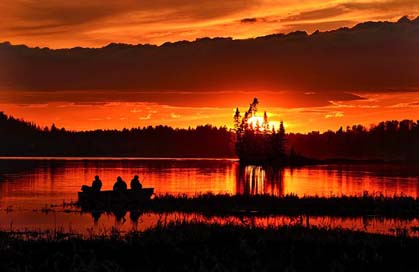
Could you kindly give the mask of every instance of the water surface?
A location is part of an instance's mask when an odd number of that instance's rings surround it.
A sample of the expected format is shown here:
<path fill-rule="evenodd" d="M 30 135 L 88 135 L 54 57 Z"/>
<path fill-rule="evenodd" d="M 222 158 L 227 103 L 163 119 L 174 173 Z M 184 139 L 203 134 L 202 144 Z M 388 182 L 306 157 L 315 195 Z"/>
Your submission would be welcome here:
<path fill-rule="evenodd" d="M 382 194 L 387 196 L 402 195 L 417 197 L 419 192 L 419 168 L 415 165 L 379 164 L 359 165 L 323 165 L 294 168 L 277 169 L 257 166 L 241 166 L 236 160 L 226 159 L 187 159 L 89 158 L 0 158 L 0 229 L 14 228 L 45 229 L 59 226 L 84 232 L 89 228 L 106 229 L 121 225 L 125 230 L 137 227 L 143 228 L 155 224 L 162 215 L 150 213 L 143 215 L 133 221 L 128 220 L 130 213 L 117 219 L 113 214 L 103 214 L 98 218 L 89 214 L 84 214 L 62 208 L 48 212 L 50 205 L 60 205 L 65 202 L 77 201 L 77 194 L 82 184 L 90 184 L 96 174 L 103 180 L 103 189 L 111 189 L 118 175 L 128 182 L 135 174 L 139 175 L 144 187 L 154 187 L 156 195 L 171 194 L 183 194 L 192 195 L 210 192 L 214 193 L 243 194 L 269 194 L 279 196 L 290 194 L 302 196 L 320 196 L 361 195 L 365 192 L 372 194 Z M 407 222 L 376 219 L 369 219 L 368 224 L 377 227 L 365 227 L 365 218 L 342 219 L 326 217 L 318 217 L 311 220 L 313 224 L 324 222 L 332 226 L 355 227 L 353 228 L 387 233 L 401 226 L 416 227 L 416 218 Z M 287 222 L 287 217 L 275 216 L 274 222 Z M 265 225 L 267 219 L 258 219 Z M 169 217 L 174 218 L 173 213 Z"/>

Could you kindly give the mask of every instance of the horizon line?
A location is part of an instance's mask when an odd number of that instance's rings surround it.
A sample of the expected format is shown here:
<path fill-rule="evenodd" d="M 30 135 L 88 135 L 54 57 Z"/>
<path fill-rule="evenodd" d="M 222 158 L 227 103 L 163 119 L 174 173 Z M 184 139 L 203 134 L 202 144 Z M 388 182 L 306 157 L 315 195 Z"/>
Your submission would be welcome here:
<path fill-rule="evenodd" d="M 226 125 L 220 126 L 213 125 L 209 123 L 194 126 L 184 127 L 175 127 L 165 124 L 152 125 L 132 127 L 125 127 L 121 129 L 113 128 L 98 128 L 87 130 L 70 130 L 63 127 L 56 127 L 57 131 L 58 130 L 64 129 L 65 132 L 76 133 L 81 133 L 101 131 L 116 131 L 121 132 L 124 130 L 142 129 L 162 127 L 166 127 L 175 130 L 181 130 L 196 129 L 199 127 L 207 127 L 207 126 L 218 129 L 222 129 L 224 128 L 228 131 L 233 132 L 233 125 L 229 126 Z M 409 119 L 405 119 L 397 120 L 396 119 L 390 120 L 382 120 L 376 123 L 369 124 L 369 126 L 364 125 L 360 123 L 345 126 L 341 126 L 335 130 L 329 128 L 323 131 L 318 130 L 314 130 L 305 132 L 286 132 L 286 134 L 309 134 L 315 132 L 319 133 L 334 132 L 338 131 L 342 128 L 344 130 L 349 127 L 350 128 L 361 125 L 363 127 L 368 131 L 372 128 L 380 123 L 385 122 L 398 121 L 396 122 L 406 121 L 406 120 L 419 123 L 419 119 Z M 51 132 L 51 127 L 56 124 L 54 122 L 49 126 L 47 125 L 43 127 L 35 122 L 31 121 L 21 118 L 17 118 L 4 112 L 0 110 L 0 116 L 3 115 L 9 118 L 35 126 L 35 129 L 43 130 L 43 128 L 47 128 Z M 286 121 L 283 121 L 284 125 L 286 124 Z"/>

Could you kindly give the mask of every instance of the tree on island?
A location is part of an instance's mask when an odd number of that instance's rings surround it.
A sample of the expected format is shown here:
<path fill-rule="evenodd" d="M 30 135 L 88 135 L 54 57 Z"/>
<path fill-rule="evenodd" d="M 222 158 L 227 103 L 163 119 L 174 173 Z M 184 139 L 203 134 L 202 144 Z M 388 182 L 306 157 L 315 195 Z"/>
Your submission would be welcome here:
<path fill-rule="evenodd" d="M 263 117 L 257 116 L 259 100 L 255 97 L 243 117 L 242 117 L 238 108 L 237 107 L 234 116 L 234 128 L 236 135 L 236 153 L 242 162 L 251 162 L 264 163 L 268 162 L 285 163 L 288 161 L 286 153 L 286 143 L 285 130 L 282 120 L 278 132 L 269 123 L 268 116 L 265 110 Z"/>

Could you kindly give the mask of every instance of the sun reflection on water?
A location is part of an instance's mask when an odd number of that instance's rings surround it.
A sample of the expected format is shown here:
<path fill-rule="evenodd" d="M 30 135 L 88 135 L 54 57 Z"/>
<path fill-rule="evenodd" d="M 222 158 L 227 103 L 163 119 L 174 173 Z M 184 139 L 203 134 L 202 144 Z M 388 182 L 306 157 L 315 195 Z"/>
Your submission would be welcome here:
<path fill-rule="evenodd" d="M 266 194 L 278 196 L 282 196 L 284 191 L 283 184 L 284 170 L 279 168 L 265 167 L 259 166 L 250 165 L 246 166 L 239 166 L 240 170 L 237 179 L 237 184 L 236 186 L 238 194 L 252 195 L 261 194 Z"/>

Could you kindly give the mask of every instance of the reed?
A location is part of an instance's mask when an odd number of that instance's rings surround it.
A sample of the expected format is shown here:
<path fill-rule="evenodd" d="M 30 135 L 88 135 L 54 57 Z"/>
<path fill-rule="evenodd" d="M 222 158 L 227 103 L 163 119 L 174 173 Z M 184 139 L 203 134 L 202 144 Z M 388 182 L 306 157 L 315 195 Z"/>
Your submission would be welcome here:
<path fill-rule="evenodd" d="M 181 195 L 167 195 L 157 196 L 144 206 L 138 207 L 148 211 L 159 212 L 172 212 L 176 211 L 185 212 L 200 212 L 209 214 L 224 215 L 244 214 L 248 215 L 253 214 L 265 214 L 298 215 L 304 214 L 309 215 L 352 216 L 368 216 L 370 215 L 388 217 L 410 218 L 419 216 L 419 199 L 405 196 L 394 196 L 390 197 L 365 193 L 361 196 L 336 196 L 328 197 L 288 195 L 280 197 L 265 195 L 243 195 L 213 194 L 210 193 L 193 196 Z"/>
<path fill-rule="evenodd" d="M 74 236 L 51 239 L 42 238 L 26 240 L 7 233 L 0 233 L 0 271 L 183 271 L 264 271 L 268 270 L 317 271 L 363 271 L 367 270 L 418 271 L 417 251 L 419 240 L 402 236 L 394 237 L 356 232 L 339 229 L 333 230 L 326 228 L 306 228 L 295 226 L 261 228 L 228 225 L 177 222 L 162 223 L 154 228 L 141 232 L 132 232 L 124 236 L 112 236 L 84 239 Z"/>

